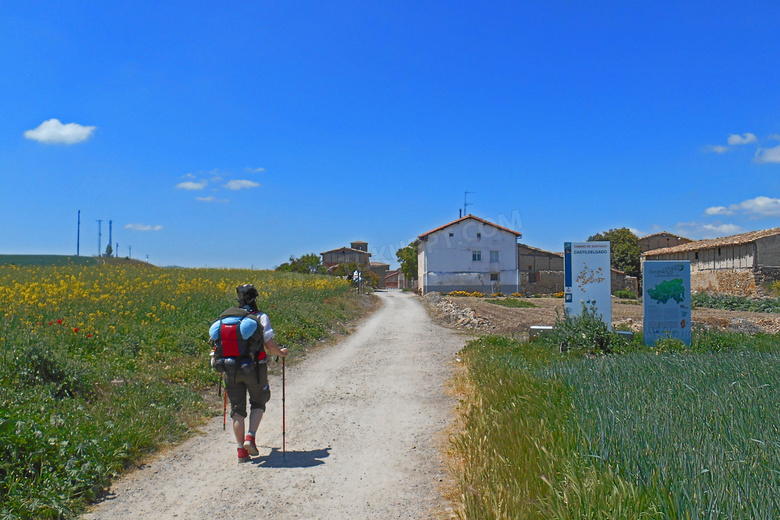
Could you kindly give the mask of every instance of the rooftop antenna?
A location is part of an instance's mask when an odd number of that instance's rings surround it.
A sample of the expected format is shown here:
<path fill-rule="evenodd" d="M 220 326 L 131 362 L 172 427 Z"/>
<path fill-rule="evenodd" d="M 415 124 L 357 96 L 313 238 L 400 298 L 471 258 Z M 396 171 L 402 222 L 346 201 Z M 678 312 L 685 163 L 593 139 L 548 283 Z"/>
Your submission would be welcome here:
<path fill-rule="evenodd" d="M 463 216 L 467 216 L 468 215 L 467 208 L 468 206 L 474 204 L 472 203 L 468 203 L 467 200 L 467 195 L 475 193 L 475 192 L 466 191 L 465 193 L 464 191 L 464 201 Z"/>
<path fill-rule="evenodd" d="M 99 233 L 98 234 L 98 255 L 96 256 L 100 257 L 101 255 L 101 248 L 102 228 L 102 221 L 104 220 L 99 219 L 97 220 Z"/>

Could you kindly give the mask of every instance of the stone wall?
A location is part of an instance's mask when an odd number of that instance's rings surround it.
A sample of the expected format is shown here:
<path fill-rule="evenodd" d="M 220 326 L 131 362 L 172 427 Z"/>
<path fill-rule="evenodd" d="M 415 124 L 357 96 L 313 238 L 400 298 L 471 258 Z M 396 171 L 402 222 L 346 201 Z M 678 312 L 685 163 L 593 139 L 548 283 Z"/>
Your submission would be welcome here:
<path fill-rule="evenodd" d="M 525 295 L 544 294 L 553 294 L 564 291 L 564 272 L 556 270 L 552 271 L 540 270 L 542 271 L 520 272 L 520 292 Z M 619 290 L 629 290 L 638 295 L 638 278 L 613 270 L 611 272 L 611 281 L 612 285 L 611 289 L 613 294 Z"/>
<path fill-rule="evenodd" d="M 691 274 L 691 290 L 694 292 L 705 292 L 711 294 L 723 294 L 741 296 L 755 297 L 760 295 L 760 291 L 755 274 L 752 270 L 741 270 L 725 269 L 721 270 L 699 271 Z"/>

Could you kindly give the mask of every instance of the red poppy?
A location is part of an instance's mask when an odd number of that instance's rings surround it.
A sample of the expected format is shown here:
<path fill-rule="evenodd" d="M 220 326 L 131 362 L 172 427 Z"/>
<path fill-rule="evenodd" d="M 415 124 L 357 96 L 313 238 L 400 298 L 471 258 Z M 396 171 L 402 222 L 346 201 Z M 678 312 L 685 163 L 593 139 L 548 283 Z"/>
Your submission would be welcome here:
<path fill-rule="evenodd" d="M 63 320 L 61 319 L 57 319 L 57 324 L 61 325 L 63 322 Z"/>
<path fill-rule="evenodd" d="M 79 328 L 77 327 L 73 329 L 74 333 L 77 333 L 79 330 Z"/>
<path fill-rule="evenodd" d="M 53 323 L 52 321 L 49 321 L 49 324 L 50 326 L 54 324 Z"/>
<path fill-rule="evenodd" d="M 91 334 L 87 334 L 87 336 L 85 337 L 89 338 L 93 335 Z"/>

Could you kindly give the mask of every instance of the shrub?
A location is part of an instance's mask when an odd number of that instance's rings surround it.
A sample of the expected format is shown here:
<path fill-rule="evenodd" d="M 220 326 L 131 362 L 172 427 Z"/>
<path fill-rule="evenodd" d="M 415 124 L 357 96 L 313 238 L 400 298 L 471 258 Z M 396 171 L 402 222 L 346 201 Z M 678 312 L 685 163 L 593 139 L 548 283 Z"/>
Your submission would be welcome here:
<path fill-rule="evenodd" d="M 470 292 L 457 290 L 447 293 L 447 296 L 456 297 L 475 297 L 480 298 L 485 297 L 483 293 L 475 291 L 476 292 Z"/>
<path fill-rule="evenodd" d="M 559 348 L 561 352 L 573 351 L 588 354 L 602 354 L 612 352 L 614 347 L 625 343 L 620 336 L 610 331 L 594 307 L 587 308 L 583 302 L 582 313 L 576 316 L 570 316 L 567 311 L 562 319 L 558 314 L 551 333 L 545 337 L 545 342 L 552 346 Z"/>
<path fill-rule="evenodd" d="M 626 299 L 635 299 L 637 298 L 637 294 L 635 292 L 628 289 L 622 289 L 615 292 L 615 296 L 619 298 Z"/>

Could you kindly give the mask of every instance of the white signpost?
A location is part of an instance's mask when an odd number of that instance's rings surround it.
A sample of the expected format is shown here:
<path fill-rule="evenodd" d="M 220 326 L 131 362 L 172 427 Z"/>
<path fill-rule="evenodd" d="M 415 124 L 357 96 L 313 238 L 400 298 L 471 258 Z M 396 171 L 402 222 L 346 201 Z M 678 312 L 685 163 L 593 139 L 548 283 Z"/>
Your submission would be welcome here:
<path fill-rule="evenodd" d="M 691 306 L 690 261 L 645 261 L 643 265 L 643 298 L 644 304 L 643 311 L 644 344 L 651 345 L 661 338 L 673 338 L 678 339 L 690 345 L 691 341 Z"/>
<path fill-rule="evenodd" d="M 565 307 L 569 316 L 579 316 L 583 310 L 583 304 L 589 311 L 592 307 L 611 331 L 612 318 L 611 295 L 610 242 L 606 241 L 596 241 L 592 242 L 564 242 L 565 281 L 564 286 Z"/>

